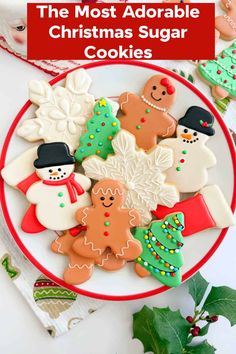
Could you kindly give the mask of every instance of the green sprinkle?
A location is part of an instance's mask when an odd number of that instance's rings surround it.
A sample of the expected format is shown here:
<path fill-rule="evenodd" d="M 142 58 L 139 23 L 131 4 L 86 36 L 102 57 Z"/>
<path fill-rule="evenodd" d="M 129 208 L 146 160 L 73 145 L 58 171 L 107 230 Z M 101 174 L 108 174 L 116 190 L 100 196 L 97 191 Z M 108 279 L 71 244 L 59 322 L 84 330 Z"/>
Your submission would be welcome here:
<path fill-rule="evenodd" d="M 140 130 L 138 129 L 141 129 L 141 125 L 137 125 L 136 128 L 136 129 Z"/>
<path fill-rule="evenodd" d="M 60 207 L 63 208 L 65 207 L 65 204 L 64 203 L 60 203 Z"/>
<path fill-rule="evenodd" d="M 181 167 L 177 167 L 176 170 L 176 171 L 180 172 L 178 171 L 181 171 Z"/>
<path fill-rule="evenodd" d="M 62 197 L 63 195 L 62 191 L 61 193 L 60 191 L 58 194 L 58 197 Z"/>
<path fill-rule="evenodd" d="M 110 222 L 106 221 L 104 224 L 105 226 L 109 226 L 110 224 Z"/>
<path fill-rule="evenodd" d="M 183 150 L 182 153 L 183 154 L 187 154 L 187 150 Z"/>
<path fill-rule="evenodd" d="M 150 113 L 152 111 L 150 109 L 146 109 L 146 113 Z"/>

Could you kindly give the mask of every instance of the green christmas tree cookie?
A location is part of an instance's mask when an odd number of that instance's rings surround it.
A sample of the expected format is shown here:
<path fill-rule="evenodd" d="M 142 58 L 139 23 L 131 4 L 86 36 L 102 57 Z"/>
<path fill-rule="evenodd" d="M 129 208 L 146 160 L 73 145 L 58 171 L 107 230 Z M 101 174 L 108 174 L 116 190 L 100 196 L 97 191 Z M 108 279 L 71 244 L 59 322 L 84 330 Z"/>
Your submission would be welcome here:
<path fill-rule="evenodd" d="M 182 213 L 178 213 L 167 216 L 164 220 L 158 221 L 153 221 L 148 227 L 142 228 L 136 228 L 134 237 L 141 242 L 143 248 L 143 252 L 136 260 L 135 269 L 136 273 L 142 277 L 152 275 L 163 284 L 172 287 L 180 286 L 182 279 L 180 269 L 183 264 L 183 258 L 181 253 L 181 249 L 183 245 L 183 238 L 181 233 L 184 228 L 184 216 Z"/>
<path fill-rule="evenodd" d="M 82 162 L 87 157 L 92 155 L 96 155 L 106 160 L 106 156 L 113 153 L 112 142 L 113 138 L 120 129 L 120 123 L 118 119 L 114 116 L 112 112 L 112 108 L 108 101 L 102 98 L 95 104 L 94 109 L 94 115 L 87 123 L 87 132 L 80 137 L 80 145 L 75 154 L 76 161 Z"/>
<path fill-rule="evenodd" d="M 203 64 L 199 64 L 198 69 L 199 72 L 204 81 L 207 81 L 212 88 L 212 94 L 215 99 L 221 99 L 225 98 L 229 96 L 232 98 L 236 98 L 236 41 L 230 47 L 222 51 L 214 60 L 210 60 Z"/>

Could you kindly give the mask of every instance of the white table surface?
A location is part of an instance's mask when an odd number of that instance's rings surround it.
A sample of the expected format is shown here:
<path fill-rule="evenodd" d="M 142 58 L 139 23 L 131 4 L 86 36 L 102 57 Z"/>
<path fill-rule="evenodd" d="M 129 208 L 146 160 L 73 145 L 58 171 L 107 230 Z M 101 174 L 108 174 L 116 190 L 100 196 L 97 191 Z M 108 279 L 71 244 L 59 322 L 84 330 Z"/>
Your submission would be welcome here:
<path fill-rule="evenodd" d="M 169 292 L 146 299 L 120 303 L 116 302 L 109 302 L 101 309 L 82 322 L 70 332 L 56 339 L 51 338 L 38 320 L 14 285 L 8 278 L 4 271 L 0 268 L 0 354 L 40 354 L 44 353 L 57 354 L 65 354 L 73 352 L 77 354 L 142 354 L 143 350 L 141 343 L 136 340 L 132 340 L 132 313 L 142 308 L 144 304 L 163 307 L 169 306 L 173 309 L 180 308 L 184 316 L 191 314 L 193 304 L 184 285 Z M 50 76 L 1 50 L 0 55 L 0 145 L 14 117 L 27 98 L 27 82 L 31 79 L 50 79 Z M 201 270 L 203 275 L 216 286 L 225 285 L 236 288 L 236 237 L 236 228 L 231 228 L 222 244 L 212 258 Z M 225 318 L 220 318 L 219 322 L 211 326 L 208 336 L 208 341 L 218 349 L 217 354 L 234 354 L 236 345 L 236 325 L 233 329 Z"/>

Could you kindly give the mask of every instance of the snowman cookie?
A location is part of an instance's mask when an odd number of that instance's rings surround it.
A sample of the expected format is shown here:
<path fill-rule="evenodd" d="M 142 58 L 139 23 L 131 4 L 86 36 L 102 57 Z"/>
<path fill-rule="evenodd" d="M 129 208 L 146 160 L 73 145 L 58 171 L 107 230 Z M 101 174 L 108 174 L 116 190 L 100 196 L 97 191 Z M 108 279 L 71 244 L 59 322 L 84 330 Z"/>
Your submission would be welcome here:
<path fill-rule="evenodd" d="M 119 99 L 120 107 L 123 114 L 120 118 L 121 126 L 122 128 L 127 130 L 133 134 L 136 138 L 137 145 L 144 150 L 150 149 L 157 144 L 157 137 L 162 137 L 164 138 L 172 136 L 175 132 L 176 126 L 176 121 L 168 112 L 168 111 L 174 102 L 176 89 L 170 79 L 165 75 L 155 75 L 149 79 L 145 85 L 141 97 L 133 93 L 126 92 L 121 95 Z"/>
<path fill-rule="evenodd" d="M 134 209 L 123 208 L 123 204 L 125 199 L 125 187 L 118 181 L 108 179 L 104 179 L 96 184 L 92 189 L 91 196 L 93 205 L 90 207 L 81 208 L 77 211 L 76 216 L 78 223 L 88 227 L 85 236 L 79 239 L 74 243 L 73 248 L 80 256 L 91 258 L 96 258 L 101 256 L 108 247 L 110 248 L 117 258 L 128 260 L 133 260 L 141 254 L 142 247 L 139 241 L 134 239 L 130 231 L 131 228 L 140 225 L 140 214 Z"/>
<path fill-rule="evenodd" d="M 203 186 L 207 184 L 208 178 L 208 173 L 207 169 L 214 166 L 216 163 L 216 158 L 211 150 L 205 145 L 210 136 L 214 135 L 215 132 L 213 128 L 214 118 L 209 112 L 202 108 L 197 106 L 192 106 L 187 111 L 184 117 L 179 120 L 177 130 L 177 137 L 175 138 L 162 140 L 159 145 L 167 146 L 173 149 L 174 155 L 174 165 L 166 171 L 166 178 L 167 182 L 175 184 L 179 192 L 186 193 L 199 191 Z"/>
<path fill-rule="evenodd" d="M 23 231 L 30 233 L 40 232 L 45 229 L 56 230 L 65 230 L 75 227 L 77 223 L 75 216 L 76 211 L 79 207 L 90 205 L 90 199 L 89 195 L 86 191 L 90 188 L 91 184 L 90 179 L 81 174 L 74 173 L 75 165 L 75 161 L 74 157 L 70 155 L 69 148 L 66 144 L 58 142 L 58 143 L 41 144 L 38 149 L 38 157 L 34 162 L 35 171 L 40 180 L 29 187 L 26 193 L 26 197 L 31 205 L 23 219 L 21 226 Z"/>

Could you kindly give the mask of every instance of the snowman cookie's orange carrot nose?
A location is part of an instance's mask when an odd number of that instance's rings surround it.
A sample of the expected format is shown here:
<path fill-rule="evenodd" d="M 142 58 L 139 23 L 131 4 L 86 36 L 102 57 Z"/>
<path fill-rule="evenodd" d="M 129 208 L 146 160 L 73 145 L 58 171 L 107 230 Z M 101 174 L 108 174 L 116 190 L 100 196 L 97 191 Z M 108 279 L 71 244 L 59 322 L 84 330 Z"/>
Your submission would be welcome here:
<path fill-rule="evenodd" d="M 192 139 L 192 134 L 181 134 L 181 137 L 185 139 L 190 140 Z"/>
<path fill-rule="evenodd" d="M 49 176 L 57 176 L 58 174 L 58 172 L 54 172 L 49 174 L 51 175 Z"/>

